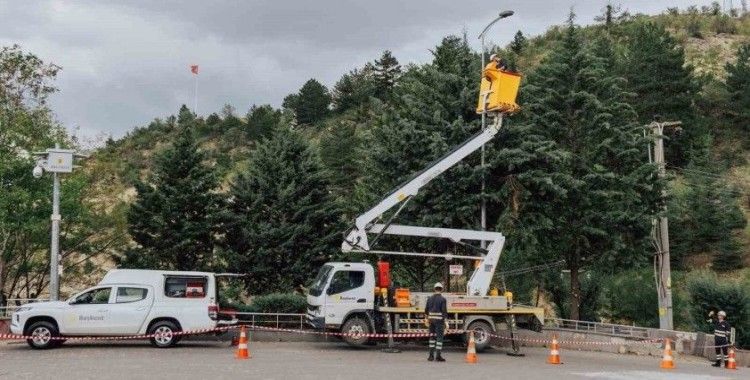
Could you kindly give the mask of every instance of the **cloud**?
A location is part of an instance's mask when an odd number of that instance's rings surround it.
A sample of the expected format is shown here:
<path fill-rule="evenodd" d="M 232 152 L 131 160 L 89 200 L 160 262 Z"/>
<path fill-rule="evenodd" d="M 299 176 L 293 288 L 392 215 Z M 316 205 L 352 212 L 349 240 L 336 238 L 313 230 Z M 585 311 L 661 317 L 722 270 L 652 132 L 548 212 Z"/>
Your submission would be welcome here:
<path fill-rule="evenodd" d="M 23 48 L 63 67 L 58 80 L 60 92 L 50 99 L 59 119 L 69 128 L 80 127 L 81 133 L 89 136 L 102 132 L 120 136 L 137 125 L 145 125 L 153 118 L 175 113 L 182 103 L 192 106 L 194 82 L 188 67 L 192 63 L 200 64 L 198 112 L 203 114 L 219 110 L 223 104 L 230 103 L 243 113 L 251 104 L 269 103 L 278 106 L 285 95 L 295 91 L 309 78 L 314 77 L 331 86 L 344 72 L 374 59 L 385 49 L 392 50 L 401 63 L 429 61 L 429 49 L 438 43 L 443 36 L 467 31 L 471 43 L 479 50 L 476 34 L 502 9 L 513 9 L 517 14 L 497 24 L 488 35 L 488 39 L 505 44 L 518 29 L 529 35 L 541 34 L 549 25 L 562 23 L 572 5 L 580 23 L 590 23 L 606 4 L 606 0 L 527 1 L 445 0 L 421 1 L 386 0 L 376 1 L 351 0 L 311 1 L 304 0 L 204 1 L 64 1 L 30 1 L 0 2 L 0 45 L 19 43 Z M 670 5 L 659 2 L 638 0 L 626 2 L 630 12 L 658 13 L 670 6 L 684 7 L 696 1 L 672 0 Z"/>

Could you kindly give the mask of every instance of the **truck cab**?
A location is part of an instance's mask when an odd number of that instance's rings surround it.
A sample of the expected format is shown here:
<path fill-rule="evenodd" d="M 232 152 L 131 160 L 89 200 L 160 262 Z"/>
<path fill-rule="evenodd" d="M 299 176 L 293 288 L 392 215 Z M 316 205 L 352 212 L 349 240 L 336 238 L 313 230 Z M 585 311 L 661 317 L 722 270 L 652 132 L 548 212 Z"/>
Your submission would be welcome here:
<path fill-rule="evenodd" d="M 354 318 L 358 319 L 358 324 L 365 322 L 370 326 L 367 330 L 372 331 L 373 323 L 373 313 L 375 306 L 375 280 L 373 267 L 368 263 L 354 263 L 332 262 L 322 266 L 314 280 L 307 297 L 308 307 L 307 314 L 309 323 L 316 328 L 320 329 L 331 328 L 339 328 Z"/>
<path fill-rule="evenodd" d="M 215 328 L 220 323 L 232 323 L 237 321 L 219 321 L 217 301 L 217 274 L 205 272 L 189 272 L 121 269 L 109 271 L 99 284 L 75 294 L 65 301 L 38 302 L 21 306 L 11 317 L 11 330 L 13 334 L 31 336 L 27 341 L 32 348 L 42 349 L 60 346 L 66 337 L 83 336 L 124 336 L 148 334 L 160 334 L 150 339 L 153 345 L 164 348 L 173 346 L 181 337 L 173 334 L 180 331 Z"/>

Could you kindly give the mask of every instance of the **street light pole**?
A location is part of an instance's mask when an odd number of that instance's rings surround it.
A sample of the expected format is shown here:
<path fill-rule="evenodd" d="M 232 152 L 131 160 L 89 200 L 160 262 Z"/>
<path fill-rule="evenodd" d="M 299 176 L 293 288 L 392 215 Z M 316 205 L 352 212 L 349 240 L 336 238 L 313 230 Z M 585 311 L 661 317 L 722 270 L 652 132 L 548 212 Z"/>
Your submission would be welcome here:
<path fill-rule="evenodd" d="M 62 272 L 62 268 L 60 264 L 60 248 L 59 241 L 61 217 L 60 212 L 60 173 L 71 173 L 76 166 L 74 163 L 74 158 L 86 158 L 86 156 L 77 153 L 73 150 L 67 149 L 60 149 L 57 143 L 54 149 L 48 149 L 44 152 L 36 152 L 32 154 L 37 157 L 37 162 L 33 172 L 34 177 L 41 178 L 45 171 L 53 173 L 53 193 L 51 223 L 50 268 L 49 299 L 55 301 L 59 299 L 60 276 Z"/>
<path fill-rule="evenodd" d="M 502 12 L 482 30 L 478 37 L 481 41 L 481 50 L 482 48 L 481 56 L 480 79 L 482 78 L 485 64 L 485 35 L 492 25 L 493 25 L 500 20 L 512 16 L 515 12 L 508 10 Z M 481 207 L 480 222 L 482 231 L 486 231 L 486 201 L 485 196 L 486 181 L 484 172 L 482 174 L 480 195 L 481 193 Z M 485 165 L 485 147 L 484 144 L 481 148 L 480 168 L 484 171 Z M 486 127 L 486 112 L 482 112 L 481 117 L 481 128 L 483 132 Z M 481 241 L 481 247 L 486 248 L 486 241 Z"/>
<path fill-rule="evenodd" d="M 53 173 L 53 203 L 51 219 L 51 237 L 50 260 L 50 286 L 49 290 L 50 296 L 50 300 L 58 300 L 59 296 L 59 277 L 61 274 L 59 268 L 59 236 L 61 216 L 59 208 L 60 200 L 60 180 L 57 172 Z"/>

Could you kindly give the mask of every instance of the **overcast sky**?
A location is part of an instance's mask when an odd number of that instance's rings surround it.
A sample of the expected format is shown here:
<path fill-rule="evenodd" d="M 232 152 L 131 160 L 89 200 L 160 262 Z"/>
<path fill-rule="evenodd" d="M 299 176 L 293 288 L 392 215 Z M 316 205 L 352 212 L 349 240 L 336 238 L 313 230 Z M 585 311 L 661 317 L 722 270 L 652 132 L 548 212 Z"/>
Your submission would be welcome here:
<path fill-rule="evenodd" d="M 513 9 L 516 15 L 493 26 L 487 38 L 499 44 L 506 44 L 519 29 L 528 35 L 538 35 L 551 25 L 562 23 L 573 6 L 580 24 L 590 24 L 608 1 L 604 0 L 525 0 L 503 1 L 473 0 L 256 0 L 234 1 L 205 0 L 197 1 L 155 0 L 113 1 L 54 1 L 0 0 L 0 45 L 20 44 L 23 48 L 63 67 L 57 82 L 60 92 L 53 97 L 52 104 L 59 120 L 69 129 L 79 128 L 79 136 L 92 136 L 103 133 L 119 137 L 136 126 L 144 125 L 154 118 L 174 114 L 183 102 L 192 108 L 194 83 L 189 64 L 201 65 L 198 80 L 198 113 L 203 115 L 220 110 L 224 104 L 231 104 L 243 115 L 252 103 L 279 106 L 284 96 L 295 91 L 307 80 L 314 77 L 330 87 L 343 73 L 378 57 L 384 49 L 392 50 L 402 64 L 427 62 L 430 58 L 429 50 L 446 35 L 467 31 L 474 48 L 479 51 L 478 33 L 500 10 Z M 668 7 L 711 4 L 708 0 L 633 0 L 620 2 L 632 13 L 659 14 Z"/>

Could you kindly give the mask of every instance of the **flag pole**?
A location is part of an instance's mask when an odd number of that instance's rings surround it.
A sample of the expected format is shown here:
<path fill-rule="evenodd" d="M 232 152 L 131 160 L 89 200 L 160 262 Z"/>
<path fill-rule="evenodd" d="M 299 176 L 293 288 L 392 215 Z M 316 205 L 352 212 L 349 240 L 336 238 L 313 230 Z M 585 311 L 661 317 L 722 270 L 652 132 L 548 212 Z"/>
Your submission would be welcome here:
<path fill-rule="evenodd" d="M 196 118 L 198 114 L 197 105 L 197 98 L 198 84 L 197 80 L 198 76 L 197 74 L 194 74 L 194 110 L 193 108 L 194 113 L 196 116 Z"/>

